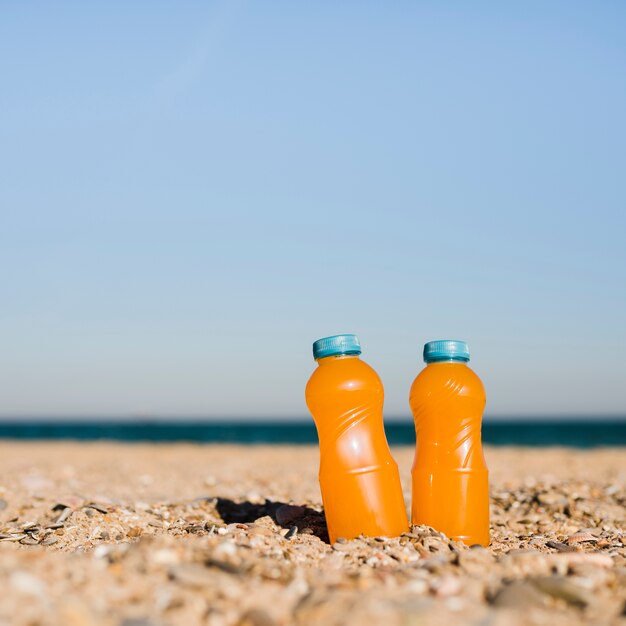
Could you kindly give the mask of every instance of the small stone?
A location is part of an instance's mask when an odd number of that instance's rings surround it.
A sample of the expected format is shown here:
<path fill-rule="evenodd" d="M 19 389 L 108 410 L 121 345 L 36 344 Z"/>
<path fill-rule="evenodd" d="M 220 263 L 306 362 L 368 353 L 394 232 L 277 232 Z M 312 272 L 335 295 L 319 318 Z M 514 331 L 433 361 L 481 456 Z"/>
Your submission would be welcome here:
<path fill-rule="evenodd" d="M 263 526 L 259 526 L 255 524 L 251 524 L 247 529 L 249 534 L 260 536 L 272 536 L 276 533 L 271 529 Z"/>
<path fill-rule="evenodd" d="M 428 571 L 433 572 L 437 571 L 448 565 L 448 559 L 441 555 L 437 555 L 428 558 L 420 562 L 419 565 L 422 568 Z"/>
<path fill-rule="evenodd" d="M 128 532 L 127 533 L 128 537 L 132 538 L 136 538 L 143 534 L 143 530 L 141 527 L 136 526 L 131 528 L 130 528 Z"/>
<path fill-rule="evenodd" d="M 539 494 L 537 498 L 540 503 L 552 507 L 558 507 L 562 508 L 568 505 L 568 501 L 567 497 L 561 494 L 552 492 L 547 493 Z"/>
<path fill-rule="evenodd" d="M 170 578 L 183 585 L 189 587 L 203 588 L 210 587 L 215 584 L 215 576 L 211 570 L 197 563 L 186 563 L 169 567 L 169 572 Z"/>
<path fill-rule="evenodd" d="M 298 527 L 296 526 L 292 526 L 285 535 L 284 534 L 285 539 L 290 539 L 294 537 L 296 535 L 298 531 Z"/>
<path fill-rule="evenodd" d="M 546 542 L 546 546 L 557 550 L 560 552 L 569 552 L 577 550 L 572 546 L 567 546 L 569 545 L 557 541 L 551 540 Z"/>
<path fill-rule="evenodd" d="M 349 542 L 341 543 L 337 541 L 332 546 L 333 550 L 344 553 L 351 552 L 355 550 L 357 546 L 354 542 Z"/>
<path fill-rule="evenodd" d="M 0 499 L 0 512 L 8 507 L 8 503 L 6 500 L 2 499 Z"/>
<path fill-rule="evenodd" d="M 294 524 L 292 523 L 305 515 L 306 507 L 302 506 L 286 505 L 282 505 L 275 511 L 275 517 L 278 524 L 282 526 L 290 526 Z"/>
<path fill-rule="evenodd" d="M 580 564 L 591 565 L 595 565 L 600 567 L 611 568 L 614 564 L 613 559 L 608 554 L 576 552 L 571 552 L 557 556 L 569 567 Z"/>
<path fill-rule="evenodd" d="M 52 545 L 58 542 L 58 537 L 52 535 L 44 539 L 39 545 L 46 546 Z"/>
<path fill-rule="evenodd" d="M 508 608 L 524 610 L 533 607 L 542 607 L 546 605 L 545 597 L 535 586 L 524 580 L 517 580 L 499 590 L 491 600 L 491 602 L 495 607 L 502 608 Z"/>
<path fill-rule="evenodd" d="M 564 576 L 554 575 L 552 576 L 535 578 L 531 579 L 532 584 L 539 590 L 544 593 L 553 597 L 562 599 L 571 604 L 577 606 L 584 607 L 591 603 L 591 598 L 588 592 L 570 581 Z"/>

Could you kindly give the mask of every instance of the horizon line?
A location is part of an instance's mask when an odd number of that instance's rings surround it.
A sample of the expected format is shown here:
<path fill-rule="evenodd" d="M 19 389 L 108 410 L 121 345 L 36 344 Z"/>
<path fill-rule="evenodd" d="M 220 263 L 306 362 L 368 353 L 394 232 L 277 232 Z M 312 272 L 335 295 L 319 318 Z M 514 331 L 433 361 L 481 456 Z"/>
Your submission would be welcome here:
<path fill-rule="evenodd" d="M 236 416 L 152 415 L 139 415 L 135 414 L 119 415 L 108 415 L 104 414 L 96 415 L 12 415 L 0 415 L 0 423 L 32 422 L 97 423 L 113 422 L 146 424 L 155 423 L 213 423 L 226 424 L 230 422 L 241 424 L 291 424 L 314 423 L 311 416 L 264 417 Z M 581 413 L 576 414 L 566 413 L 555 413 L 553 414 L 514 414 L 506 415 L 488 414 L 482 417 L 484 422 L 571 422 L 594 421 L 600 422 L 615 421 L 626 421 L 626 413 L 601 413 L 597 414 Z M 409 414 L 384 416 L 384 423 L 398 423 L 411 422 L 413 418 Z"/>

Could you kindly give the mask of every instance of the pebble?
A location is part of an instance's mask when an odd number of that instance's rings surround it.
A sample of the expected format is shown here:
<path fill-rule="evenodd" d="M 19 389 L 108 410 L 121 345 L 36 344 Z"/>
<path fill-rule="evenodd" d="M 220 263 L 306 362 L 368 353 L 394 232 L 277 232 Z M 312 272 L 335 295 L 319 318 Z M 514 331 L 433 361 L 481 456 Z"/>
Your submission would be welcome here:
<path fill-rule="evenodd" d="M 251 524 L 247 529 L 249 534 L 260 536 L 264 536 L 268 537 L 276 534 L 274 530 L 271 529 L 264 526 L 260 526 L 255 524 Z"/>
<path fill-rule="evenodd" d="M 547 577 L 539 577 L 531 579 L 532 584 L 540 591 L 553 597 L 559 598 L 564 600 L 570 604 L 582 607 L 586 606 L 591 603 L 591 598 L 588 592 L 584 589 L 574 584 L 564 576 L 554 575 Z"/>
<path fill-rule="evenodd" d="M 276 510 L 275 515 L 277 523 L 282 526 L 291 526 L 293 523 L 304 515 L 306 511 L 306 507 L 302 506 L 286 505 L 282 505 Z"/>
<path fill-rule="evenodd" d="M 8 507 L 8 503 L 6 500 L 2 499 L 0 499 L 0 511 L 4 510 Z"/>
<path fill-rule="evenodd" d="M 218 559 L 209 558 L 203 563 L 207 567 L 213 567 L 230 574 L 237 574 L 241 572 L 241 568 L 237 565 L 233 563 L 226 561 Z"/>
<path fill-rule="evenodd" d="M 52 535 L 41 541 L 40 545 L 45 546 L 53 545 L 59 541 L 59 538 Z"/>
<path fill-rule="evenodd" d="M 448 559 L 441 555 L 436 555 L 419 562 L 419 566 L 424 569 L 431 572 L 435 572 L 444 568 L 448 565 Z"/>
<path fill-rule="evenodd" d="M 526 610 L 531 607 L 542 607 L 546 605 L 546 601 L 545 597 L 534 585 L 527 581 L 523 580 L 517 580 L 501 588 L 491 599 L 491 603 L 498 608 L 508 608 Z"/>
<path fill-rule="evenodd" d="M 216 576 L 214 572 L 200 564 L 194 563 L 183 563 L 185 564 L 174 565 L 169 568 L 169 574 L 172 579 L 185 586 L 196 587 L 202 588 L 214 585 L 216 581 Z"/>
<path fill-rule="evenodd" d="M 566 553 L 558 555 L 553 555 L 566 563 L 570 567 L 576 564 L 587 564 L 596 565 L 600 567 L 611 568 L 614 564 L 612 557 L 608 554 L 575 552 L 573 553 Z"/>
<path fill-rule="evenodd" d="M 339 552 L 346 553 L 353 552 L 357 548 L 356 544 L 352 542 L 347 542 L 343 543 L 336 541 L 332 546 L 333 550 Z"/>
<path fill-rule="evenodd" d="M 558 507 L 563 508 L 567 506 L 569 501 L 567 497 L 561 494 L 553 492 L 548 492 L 546 493 L 540 494 L 537 498 L 540 503 L 546 505 L 550 507 Z"/>
<path fill-rule="evenodd" d="M 557 550 L 560 552 L 569 552 L 574 551 L 577 549 L 574 547 L 558 541 L 551 540 L 546 542 L 546 546 Z"/>
<path fill-rule="evenodd" d="M 297 533 L 298 531 L 298 527 L 294 525 L 289 529 L 285 535 L 284 534 L 285 539 L 290 539 L 294 537 Z"/>

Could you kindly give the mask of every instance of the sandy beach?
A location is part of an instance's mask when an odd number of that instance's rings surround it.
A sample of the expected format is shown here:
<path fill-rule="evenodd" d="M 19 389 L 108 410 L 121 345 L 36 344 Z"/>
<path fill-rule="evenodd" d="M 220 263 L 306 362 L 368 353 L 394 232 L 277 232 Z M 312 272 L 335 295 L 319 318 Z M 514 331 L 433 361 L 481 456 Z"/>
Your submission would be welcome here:
<path fill-rule="evenodd" d="M 435 625 L 439 624 L 524 625 L 626 624 L 626 453 L 623 448 L 595 450 L 488 448 L 486 454 L 491 473 L 492 543 L 488 549 L 459 545 L 427 527 L 414 527 L 400 538 L 357 539 L 328 545 L 317 479 L 316 447 L 252 447 L 205 445 L 128 445 L 108 443 L 26 443 L 1 441 L 0 446 L 0 626 L 81 626 L 252 625 Z M 409 506 L 412 449 L 394 449 Z"/>

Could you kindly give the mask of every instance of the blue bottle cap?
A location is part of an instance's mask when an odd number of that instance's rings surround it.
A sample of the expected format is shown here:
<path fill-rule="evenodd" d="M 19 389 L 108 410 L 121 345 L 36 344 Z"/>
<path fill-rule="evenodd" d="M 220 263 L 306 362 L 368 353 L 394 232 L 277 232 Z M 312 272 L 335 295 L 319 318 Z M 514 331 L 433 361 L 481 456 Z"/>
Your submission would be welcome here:
<path fill-rule="evenodd" d="M 439 361 L 449 360 L 467 362 L 470 360 L 469 346 L 465 341 L 455 340 L 439 340 L 426 343 L 424 347 L 423 356 L 425 362 L 428 363 Z"/>
<path fill-rule="evenodd" d="M 313 343 L 313 355 L 316 360 L 324 357 L 340 355 L 357 355 L 361 354 L 361 348 L 359 340 L 357 336 L 353 334 L 342 334 L 319 339 Z"/>

